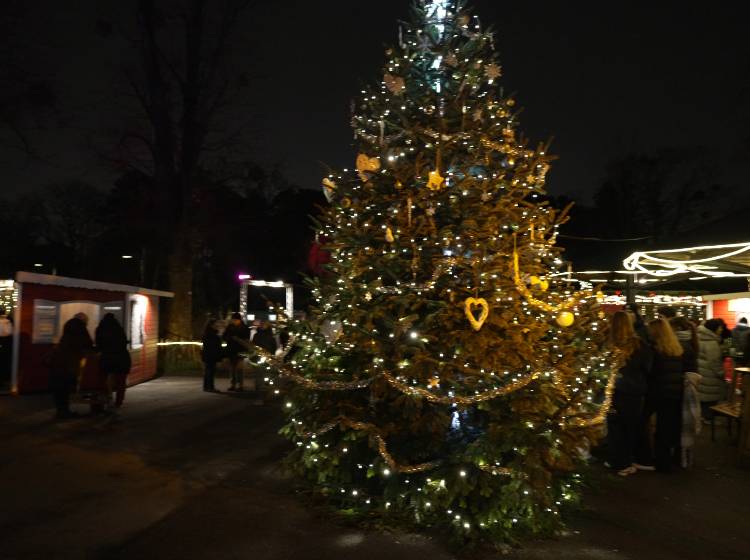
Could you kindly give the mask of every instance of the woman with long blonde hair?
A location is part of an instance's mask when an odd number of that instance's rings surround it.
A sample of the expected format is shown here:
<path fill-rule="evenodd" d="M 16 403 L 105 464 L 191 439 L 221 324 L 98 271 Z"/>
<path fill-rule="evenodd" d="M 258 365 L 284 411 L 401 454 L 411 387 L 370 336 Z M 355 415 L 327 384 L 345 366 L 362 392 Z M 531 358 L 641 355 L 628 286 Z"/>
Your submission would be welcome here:
<path fill-rule="evenodd" d="M 624 362 L 617 372 L 611 406 L 607 418 L 608 465 L 616 470 L 621 477 L 635 473 L 637 469 L 633 465 L 634 453 L 638 438 L 642 415 L 644 396 L 646 392 L 646 377 L 651 367 L 652 353 L 649 345 L 636 334 L 630 315 L 624 311 L 617 311 L 612 317 L 610 327 L 610 345 L 622 354 Z"/>
<path fill-rule="evenodd" d="M 684 363 L 690 358 L 667 319 L 659 318 L 648 323 L 649 334 L 654 348 L 654 364 L 648 379 L 648 388 L 645 402 L 639 443 L 636 455 L 637 461 L 636 465 L 647 470 L 657 470 L 661 472 L 670 472 L 674 464 L 679 464 L 679 457 L 683 393 L 685 373 L 691 364 Z M 652 441 L 649 428 L 651 417 L 656 414 L 656 427 Z"/>

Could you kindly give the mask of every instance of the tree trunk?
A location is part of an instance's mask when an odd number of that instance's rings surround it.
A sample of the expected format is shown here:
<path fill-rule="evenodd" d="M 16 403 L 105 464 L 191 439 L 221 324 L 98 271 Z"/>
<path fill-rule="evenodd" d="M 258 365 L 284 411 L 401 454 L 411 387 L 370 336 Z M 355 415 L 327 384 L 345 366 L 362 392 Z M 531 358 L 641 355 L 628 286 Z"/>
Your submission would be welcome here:
<path fill-rule="evenodd" d="M 175 294 L 169 304 L 167 324 L 167 338 L 174 340 L 189 340 L 193 339 L 192 324 L 192 299 L 193 277 L 193 257 L 190 248 L 190 238 L 186 226 L 181 226 L 175 234 L 173 250 L 168 259 L 168 273 L 170 290 Z"/>

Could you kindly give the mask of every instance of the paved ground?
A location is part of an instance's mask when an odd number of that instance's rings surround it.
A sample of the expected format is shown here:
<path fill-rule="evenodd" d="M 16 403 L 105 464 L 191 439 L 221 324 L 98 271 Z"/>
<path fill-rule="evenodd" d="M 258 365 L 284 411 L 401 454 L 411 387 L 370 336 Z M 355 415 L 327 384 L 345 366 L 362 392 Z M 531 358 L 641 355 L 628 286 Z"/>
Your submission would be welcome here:
<path fill-rule="evenodd" d="M 200 391 L 200 380 L 194 377 L 162 378 L 129 390 L 121 419 L 110 424 L 88 418 L 58 424 L 50 420 L 52 413 L 46 396 L 0 397 L 0 559 L 125 558 L 193 559 L 208 558 L 266 560 L 295 559 L 419 559 L 442 560 L 456 557 L 439 542 L 423 536 L 384 534 L 343 527 L 325 515 L 311 511 L 279 470 L 278 462 L 288 447 L 276 432 L 282 421 L 276 405 L 264 405 L 252 395 L 207 394 Z M 694 471 L 667 476 L 644 472 L 624 480 L 595 469 L 597 483 L 586 498 L 587 509 L 571 519 L 569 535 L 555 540 L 531 542 L 502 556 L 509 559 L 688 560 L 692 559 L 737 560 L 750 557 L 750 472 L 733 468 L 726 433 L 720 429 L 717 443 L 703 440 L 698 450 L 699 461 Z M 486 553 L 482 559 L 503 555 Z"/>

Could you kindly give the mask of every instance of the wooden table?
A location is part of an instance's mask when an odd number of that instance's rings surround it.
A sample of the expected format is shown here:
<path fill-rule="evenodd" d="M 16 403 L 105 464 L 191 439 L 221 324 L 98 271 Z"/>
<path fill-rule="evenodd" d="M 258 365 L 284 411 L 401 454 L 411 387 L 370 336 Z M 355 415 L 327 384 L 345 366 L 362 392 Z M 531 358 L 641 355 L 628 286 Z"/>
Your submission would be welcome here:
<path fill-rule="evenodd" d="M 730 402 L 722 402 L 709 408 L 715 413 L 711 418 L 711 437 L 712 441 L 715 441 L 715 419 L 716 415 L 719 415 L 727 417 L 727 429 L 729 437 L 732 438 L 732 424 L 736 422 L 739 430 L 742 412 L 742 401 L 737 399 L 734 403 Z"/>

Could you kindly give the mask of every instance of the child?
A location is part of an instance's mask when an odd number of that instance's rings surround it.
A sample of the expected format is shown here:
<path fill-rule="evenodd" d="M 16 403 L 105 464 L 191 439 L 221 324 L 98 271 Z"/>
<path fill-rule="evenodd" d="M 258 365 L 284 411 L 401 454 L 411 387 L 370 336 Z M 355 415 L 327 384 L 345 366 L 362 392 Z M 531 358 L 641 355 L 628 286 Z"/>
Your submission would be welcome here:
<path fill-rule="evenodd" d="M 206 325 L 202 338 L 203 347 L 202 348 L 202 360 L 204 364 L 203 390 L 209 392 L 215 392 L 214 381 L 217 362 L 221 359 L 221 339 L 218 331 L 215 319 L 210 319 Z"/>

